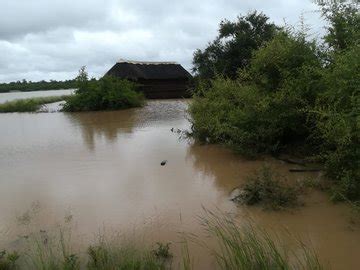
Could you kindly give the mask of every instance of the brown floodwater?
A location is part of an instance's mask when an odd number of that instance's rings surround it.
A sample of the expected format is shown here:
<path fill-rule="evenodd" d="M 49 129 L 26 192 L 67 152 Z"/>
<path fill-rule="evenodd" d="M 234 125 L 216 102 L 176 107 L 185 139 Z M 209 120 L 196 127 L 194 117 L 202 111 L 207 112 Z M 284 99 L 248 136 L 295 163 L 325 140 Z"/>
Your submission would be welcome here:
<path fill-rule="evenodd" d="M 179 100 L 150 101 L 144 108 L 119 111 L 78 113 L 16 113 L 0 115 L 0 237 L 7 241 L 25 233 L 31 228 L 35 230 L 46 229 L 63 222 L 65 217 L 71 217 L 75 230 L 85 242 L 93 237 L 101 229 L 121 231 L 136 230 L 141 231 L 144 227 L 150 228 L 152 241 L 170 241 L 176 255 L 178 251 L 178 232 L 200 233 L 200 228 L 197 216 L 203 213 L 203 207 L 231 213 L 240 221 L 249 217 L 262 227 L 280 234 L 289 232 L 310 244 L 318 253 L 321 260 L 335 269 L 358 269 L 360 260 L 358 256 L 360 249 L 360 229 L 349 221 L 350 209 L 342 204 L 332 204 L 326 194 L 316 191 L 310 192 L 304 196 L 305 205 L 295 210 L 277 212 L 265 211 L 256 207 L 235 206 L 229 199 L 230 192 L 242 183 L 247 175 L 267 163 L 295 181 L 310 177 L 321 177 L 317 174 L 289 174 L 288 169 L 294 166 L 269 158 L 258 160 L 247 160 L 220 146 L 196 144 L 180 137 L 176 131 L 190 129 L 186 114 L 187 101 Z M 206 252 L 196 249 L 193 254 L 197 269 L 213 269 L 214 263 Z M 159 164 L 164 160 L 168 160 L 164 167 Z"/>

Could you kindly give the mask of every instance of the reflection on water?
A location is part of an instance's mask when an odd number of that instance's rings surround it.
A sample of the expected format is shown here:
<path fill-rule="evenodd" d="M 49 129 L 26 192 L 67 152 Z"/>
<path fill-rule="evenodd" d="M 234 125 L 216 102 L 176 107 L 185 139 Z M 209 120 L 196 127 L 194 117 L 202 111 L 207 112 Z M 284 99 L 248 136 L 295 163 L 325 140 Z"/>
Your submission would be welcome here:
<path fill-rule="evenodd" d="M 0 114 L 0 231 L 10 238 L 23 234 L 24 225 L 19 225 L 17 221 L 27 221 L 32 215 L 31 205 L 39 205 L 35 218 L 30 218 L 30 225 L 38 230 L 63 221 L 65 217 L 72 217 L 79 231 L 85 238 L 89 238 L 103 226 L 125 230 L 144 223 L 155 224 L 152 236 L 155 241 L 176 241 L 179 230 L 197 233 L 200 229 L 196 218 L 202 211 L 202 206 L 231 212 L 240 218 L 246 213 L 264 227 L 273 229 L 286 228 L 295 234 L 309 239 L 319 251 L 321 258 L 330 261 L 335 269 L 358 269 L 356 254 L 360 249 L 360 231 L 354 227 L 349 227 L 347 216 L 348 210 L 344 205 L 333 205 L 329 203 L 326 195 L 319 193 L 307 194 L 305 207 L 288 212 L 273 213 L 250 207 L 236 207 L 228 198 L 229 191 L 243 182 L 247 174 L 267 162 L 295 181 L 305 175 L 288 173 L 289 166 L 269 158 L 257 161 L 246 160 L 219 146 L 197 145 L 185 140 L 179 140 L 178 134 L 170 132 L 171 128 L 188 129 L 189 125 L 186 116 L 187 101 L 173 100 L 149 101 L 144 108 L 110 112 L 23 114 Z M 212 264 L 205 255 L 199 263 L 205 268 Z M 161 160 L 168 160 L 166 166 L 160 166 Z"/>
<path fill-rule="evenodd" d="M 131 134 L 134 124 L 134 117 L 135 115 L 133 110 L 129 110 L 123 113 L 116 111 L 91 113 L 93 112 L 75 113 L 69 113 L 65 115 L 70 121 L 74 122 L 74 126 L 78 126 L 81 130 L 81 132 L 84 142 L 88 149 L 93 151 L 95 148 L 95 141 L 98 139 L 103 137 L 108 143 L 115 143 L 119 133 L 127 134 Z"/>
<path fill-rule="evenodd" d="M 163 126 L 170 127 L 171 122 L 178 125 L 178 121 L 184 122 L 185 111 L 186 107 L 186 101 L 162 100 L 164 101 L 151 101 L 146 107 L 139 109 L 131 109 L 120 111 L 69 113 L 65 115 L 77 126 L 81 128 L 81 132 L 85 143 L 89 150 L 94 150 L 96 138 L 105 138 L 109 144 L 116 142 L 119 134 L 127 134 L 130 136 L 134 129 L 151 128 L 151 126 L 160 128 Z"/>

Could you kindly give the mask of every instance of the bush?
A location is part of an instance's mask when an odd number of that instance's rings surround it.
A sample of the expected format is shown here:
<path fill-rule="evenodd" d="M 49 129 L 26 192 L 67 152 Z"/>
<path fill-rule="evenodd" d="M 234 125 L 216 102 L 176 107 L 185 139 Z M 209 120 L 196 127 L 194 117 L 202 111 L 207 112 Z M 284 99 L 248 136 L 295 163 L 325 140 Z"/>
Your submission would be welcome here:
<path fill-rule="evenodd" d="M 293 35 L 283 33 L 279 35 L 265 46 L 255 53 L 249 69 L 240 71 L 239 76 L 236 80 L 232 80 L 219 77 L 211 81 L 209 89 L 205 91 L 197 91 L 203 94 L 198 96 L 190 106 L 190 111 L 192 118 L 192 128 L 194 136 L 203 141 L 226 144 L 243 153 L 250 155 L 255 155 L 259 153 L 277 153 L 289 144 L 302 140 L 310 133 L 306 111 L 308 107 L 314 105 L 314 98 L 317 94 L 319 83 L 315 80 L 322 75 L 319 71 L 321 64 L 317 57 L 317 53 L 313 43 L 306 41 L 301 34 Z"/>
<path fill-rule="evenodd" d="M 63 111 L 71 112 L 74 111 L 88 111 L 111 110 L 123 109 L 142 106 L 144 103 L 144 97 L 142 93 L 136 92 L 137 85 L 135 83 L 125 80 L 121 80 L 117 78 L 109 76 L 105 76 L 98 81 L 94 80 L 88 80 L 85 69 L 81 69 L 78 78 L 77 76 L 78 87 L 79 87 L 75 94 L 69 98 L 63 108 Z"/>
<path fill-rule="evenodd" d="M 238 81 L 233 81 L 229 79 L 219 78 L 211 82 L 211 88 L 206 92 L 204 97 L 195 97 L 189 108 L 192 118 L 192 133 L 198 140 L 214 143 L 220 143 L 228 145 L 247 155 L 254 155 L 260 152 L 271 150 L 267 147 L 277 145 L 276 140 L 279 130 L 274 127 L 268 112 L 270 108 L 269 100 L 265 96 L 258 88 L 250 85 L 243 85 Z"/>
<path fill-rule="evenodd" d="M 314 132 L 314 136 L 320 144 L 318 158 L 325 163 L 326 169 L 329 176 L 336 181 L 337 186 L 335 190 L 337 194 L 336 198 L 346 197 L 351 200 L 360 199 L 360 93 L 359 89 L 360 81 L 360 47 L 357 46 L 343 53 L 337 55 L 333 64 L 324 73 L 324 83 L 326 87 L 326 91 L 318 97 L 316 105 L 312 116 L 316 118 L 316 128 Z"/>
<path fill-rule="evenodd" d="M 269 209 L 278 210 L 287 207 L 293 207 L 298 205 L 298 189 L 289 185 L 288 180 L 284 177 L 280 175 L 275 173 L 270 167 L 265 166 L 253 175 L 248 178 L 245 185 L 242 187 L 241 192 L 239 196 L 235 198 L 235 201 L 245 204 L 250 205 L 261 204 L 264 208 Z"/>
<path fill-rule="evenodd" d="M 320 1 L 323 13 L 329 22 L 328 31 L 324 38 L 326 43 L 320 46 L 306 37 L 306 33 L 292 33 L 283 31 L 253 53 L 253 57 L 247 68 L 239 70 L 238 77 L 233 80 L 217 77 L 208 84 L 199 85 L 194 100 L 189 109 L 192 119 L 192 135 L 201 141 L 228 145 L 237 151 L 253 156 L 265 153 L 278 154 L 282 152 L 293 152 L 324 163 L 327 173 L 334 181 L 334 198 L 344 198 L 352 200 L 360 200 L 360 71 L 360 23 L 359 11 L 348 1 L 332 2 Z"/>

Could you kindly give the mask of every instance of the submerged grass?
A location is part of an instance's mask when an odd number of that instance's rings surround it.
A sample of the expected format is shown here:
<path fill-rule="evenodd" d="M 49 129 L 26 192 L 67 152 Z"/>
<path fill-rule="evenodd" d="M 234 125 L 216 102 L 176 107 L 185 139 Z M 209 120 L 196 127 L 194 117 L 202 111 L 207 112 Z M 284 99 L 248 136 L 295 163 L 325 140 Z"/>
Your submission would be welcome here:
<path fill-rule="evenodd" d="M 233 200 L 237 202 L 249 205 L 253 205 L 258 204 L 263 206 L 265 209 L 278 210 L 288 207 L 293 207 L 299 205 L 298 195 L 300 191 L 300 187 L 295 184 L 293 186 L 289 184 L 287 179 L 283 176 L 274 172 L 275 171 L 268 166 L 264 166 L 254 174 L 249 176 L 239 195 L 235 198 Z"/>
<path fill-rule="evenodd" d="M 19 99 L 11 101 L 6 102 L 2 104 L 0 104 L 0 113 L 21 112 L 35 112 L 37 111 L 45 104 L 61 101 L 65 100 L 68 96 L 67 95 L 63 95 L 61 96 L 39 97 L 24 99 Z"/>

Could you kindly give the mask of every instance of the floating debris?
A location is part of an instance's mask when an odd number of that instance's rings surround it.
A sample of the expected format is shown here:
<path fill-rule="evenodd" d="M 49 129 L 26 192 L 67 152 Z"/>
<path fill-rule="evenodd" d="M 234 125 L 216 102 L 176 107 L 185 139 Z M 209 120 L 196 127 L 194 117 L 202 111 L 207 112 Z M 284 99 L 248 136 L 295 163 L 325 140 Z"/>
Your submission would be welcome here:
<path fill-rule="evenodd" d="M 320 168 L 305 168 L 303 169 L 289 169 L 289 172 L 319 172 L 323 170 Z"/>
<path fill-rule="evenodd" d="M 162 166 L 166 165 L 167 161 L 168 160 L 164 160 L 161 162 L 161 166 Z"/>

